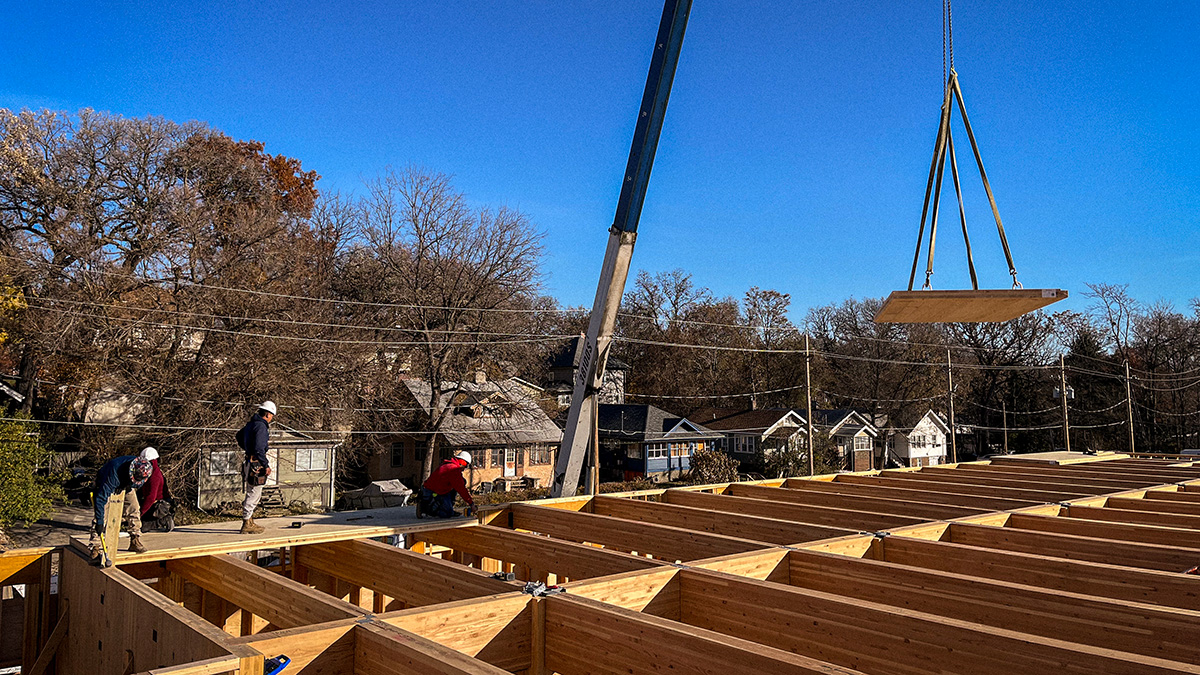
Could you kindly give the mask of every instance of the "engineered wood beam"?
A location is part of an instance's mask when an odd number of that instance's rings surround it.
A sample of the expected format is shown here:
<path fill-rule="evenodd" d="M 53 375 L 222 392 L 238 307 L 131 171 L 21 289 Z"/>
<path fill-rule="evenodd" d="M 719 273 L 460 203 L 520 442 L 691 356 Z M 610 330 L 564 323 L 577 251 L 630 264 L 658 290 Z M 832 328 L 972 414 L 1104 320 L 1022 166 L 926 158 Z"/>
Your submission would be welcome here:
<path fill-rule="evenodd" d="M 986 477 L 990 476 L 1000 478 L 1046 482 L 1099 484 L 1119 486 L 1114 491 L 1126 489 L 1139 489 L 1161 484 L 1158 479 L 1142 479 L 1135 476 L 1100 474 L 1083 474 L 1068 472 L 1049 472 L 1030 467 L 1016 467 L 1009 465 L 959 465 L 954 467 L 929 467 L 921 471 L 944 475 L 960 475 Z"/>
<path fill-rule="evenodd" d="M 672 620 L 678 620 L 680 612 L 678 578 L 678 568 L 672 566 L 653 570 L 632 572 L 596 579 L 570 582 L 564 585 L 570 595 L 577 597 L 584 597 L 611 605 Z"/>
<path fill-rule="evenodd" d="M 430 556 L 369 540 L 349 540 L 298 547 L 294 550 L 297 564 L 321 571 L 354 584 L 391 597 L 413 607 L 509 592 L 516 589 L 516 585 L 492 578 L 490 574 Z"/>
<path fill-rule="evenodd" d="M 423 532 L 414 536 L 420 540 L 478 556 L 491 558 L 572 579 L 582 579 L 659 566 L 656 562 L 615 551 L 606 550 L 491 526 Z"/>
<path fill-rule="evenodd" d="M 1185 515 L 1100 507 L 1096 506 L 1077 505 L 1072 503 L 1065 507 L 1067 517 L 1074 518 L 1171 527 L 1200 530 L 1200 516 Z"/>
<path fill-rule="evenodd" d="M 386 613 L 376 617 L 378 621 L 436 642 L 471 657 L 508 671 L 521 671 L 529 668 L 531 664 L 532 632 L 532 596 L 515 593 L 509 595 L 444 603 L 436 606 L 409 609 Z"/>
<path fill-rule="evenodd" d="M 886 477 L 907 478 L 946 483 L 957 483 L 962 484 L 1047 491 L 1066 490 L 1076 493 L 1095 495 L 1110 493 L 1133 488 L 1109 484 L 1086 483 L 1075 481 L 1064 481 L 1060 482 L 1017 479 L 988 475 L 977 476 L 970 472 L 933 472 L 905 473 L 886 471 L 879 475 Z"/>
<path fill-rule="evenodd" d="M 955 522 L 950 525 L 950 542 L 966 545 L 1048 555 L 1075 560 L 1082 560 L 1171 572 L 1182 572 L 1200 564 L 1200 550 L 1158 545 L 1064 534 L 1049 533 Z"/>
<path fill-rule="evenodd" d="M 981 675 L 1020 672 L 1045 672 L 1086 674 L 1127 672 L 1172 673 L 1196 671 L 1197 667 L 1164 659 L 1094 647 L 873 602 L 703 570 L 685 569 L 680 573 L 684 619 L 685 623 L 880 675 L 933 672 Z"/>
<path fill-rule="evenodd" d="M 1109 497 L 1105 503 L 1106 507 L 1111 508 L 1195 516 L 1200 516 L 1200 504 L 1192 504 L 1153 499 L 1122 497 Z"/>
<path fill-rule="evenodd" d="M 817 481 L 806 479 L 788 479 L 784 487 L 788 489 L 900 500 L 937 505 L 950 505 L 987 510 L 1000 510 L 1020 508 L 1042 504 L 1043 500 L 1021 500 L 1008 498 L 958 494 L 946 491 L 936 492 L 916 488 L 906 489 L 902 486 L 889 486 L 881 484 L 866 484 L 832 481 Z"/>
<path fill-rule="evenodd" d="M 773 581 L 786 584 L 790 579 L 790 570 L 787 560 L 788 549 L 781 548 L 719 557 L 692 562 L 687 566 L 703 569 L 708 569 L 761 580 Z"/>
<path fill-rule="evenodd" d="M 1200 549 L 1200 529 L 1195 530 L 1183 528 L 1083 520 L 1075 518 L 1012 513 L 1008 519 L 1007 526 L 1022 529 L 1132 542 Z"/>
<path fill-rule="evenodd" d="M 624 673 L 631 675 L 670 673 L 681 675 L 712 675 L 716 673 L 747 673 L 848 675 L 859 672 L 726 635 L 588 600 L 567 596 L 553 596 L 545 599 L 545 665 L 548 671 L 567 674 L 582 673 Z"/>
<path fill-rule="evenodd" d="M 433 641 L 399 629 L 377 623 L 369 623 L 356 626 L 355 631 L 354 675 L 507 675 L 507 671 L 471 657 Z"/>
<path fill-rule="evenodd" d="M 863 510 L 842 509 L 822 506 L 812 506 L 795 503 L 775 503 L 743 497 L 671 490 L 667 490 L 662 496 L 662 500 L 668 503 L 726 512 L 761 516 L 820 525 L 862 530 L 879 530 L 925 522 L 930 519 L 879 513 Z"/>
<path fill-rule="evenodd" d="M 168 571 L 182 576 L 203 589 L 282 628 L 289 628 L 361 616 L 365 613 L 355 606 L 304 585 L 264 570 L 256 565 L 227 555 L 175 559 L 167 562 Z"/>
<path fill-rule="evenodd" d="M 586 513 L 565 511 L 518 503 L 512 505 L 514 527 L 570 541 L 594 544 L 623 551 L 653 556 L 667 562 L 692 560 L 771 547 L 769 543 L 699 532 L 686 529 L 633 521 Z"/>
<path fill-rule="evenodd" d="M 995 549 L 984 549 L 961 544 L 892 535 L 881 540 L 878 550 L 883 560 L 905 565 L 1000 580 L 1080 594 L 1200 611 L 1200 577 L 1107 564 Z"/>
<path fill-rule="evenodd" d="M 1200 504 L 1200 493 L 1196 492 L 1190 492 L 1183 490 L 1148 490 L 1142 497 L 1146 499 L 1155 499 L 1188 503 L 1195 504 Z"/>
<path fill-rule="evenodd" d="M 592 510 L 594 514 L 663 525 L 778 544 L 788 544 L 846 535 L 855 532 L 849 529 L 818 525 L 813 525 L 772 518 L 714 511 L 661 502 L 650 502 L 601 496 L 594 498 Z M 756 490 L 779 490 L 775 488 L 754 486 Z"/>
<path fill-rule="evenodd" d="M 788 554 L 791 585 L 952 618 L 1095 646 L 1191 663 L 1200 663 L 1200 646 L 1194 638 L 1200 628 L 1200 613 L 1093 597 L 1037 587 L 911 567 L 886 562 L 807 551 L 794 550 Z"/>
<path fill-rule="evenodd" d="M 835 482 L 865 484 L 873 484 L 910 489 L 961 494 L 1018 499 L 1041 503 L 1059 501 L 1073 497 L 1090 496 L 1084 493 L 1055 490 L 1037 490 L 971 485 L 960 483 L 944 483 L 934 480 L 883 477 L 877 476 L 859 476 L 845 474 L 838 476 Z"/>
<path fill-rule="evenodd" d="M 945 519 L 986 513 L 988 509 L 918 502 L 899 499 L 878 498 L 831 493 L 824 493 L 793 489 L 734 484 L 730 486 L 725 494 L 769 501 L 793 503 L 848 509 L 868 509 L 875 512 L 910 516 L 931 519 Z"/>
<path fill-rule="evenodd" d="M 43 556 L 56 550 L 51 547 L 40 547 L 36 548 L 10 550 L 0 552 L 0 585 L 11 585 L 33 583 L 38 583 L 40 575 L 39 566 Z"/>
<path fill-rule="evenodd" d="M 355 645 L 354 629 L 359 620 L 346 620 L 319 625 L 285 629 L 234 638 L 231 642 L 252 648 L 263 655 L 273 657 L 280 654 L 288 656 L 292 660 L 285 672 L 291 671 L 308 675 L 348 675 L 353 672 Z"/>

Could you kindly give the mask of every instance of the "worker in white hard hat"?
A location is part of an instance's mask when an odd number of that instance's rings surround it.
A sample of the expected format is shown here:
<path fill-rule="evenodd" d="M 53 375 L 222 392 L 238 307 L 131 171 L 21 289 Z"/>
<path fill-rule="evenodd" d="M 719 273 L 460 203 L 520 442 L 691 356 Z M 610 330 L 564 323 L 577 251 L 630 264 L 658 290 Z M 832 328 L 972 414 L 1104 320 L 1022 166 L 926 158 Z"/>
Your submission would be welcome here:
<path fill-rule="evenodd" d="M 151 475 L 137 491 L 141 512 L 142 530 L 157 530 L 168 532 L 173 531 L 174 500 L 159 464 L 159 452 L 153 447 L 146 447 L 139 453 L 139 457 L 150 462 L 152 469 Z"/>
<path fill-rule="evenodd" d="M 463 473 L 472 463 L 471 455 L 464 451 L 458 451 L 452 458 L 444 460 L 440 466 L 433 471 L 423 485 L 417 505 L 417 517 L 428 515 L 445 518 L 457 516 L 454 506 L 456 493 L 468 504 L 468 516 L 474 509 L 474 502 L 467 488 Z"/>
<path fill-rule="evenodd" d="M 246 490 L 243 506 L 243 523 L 239 534 L 258 534 L 263 532 L 264 528 L 254 522 L 253 517 L 255 510 L 262 495 L 263 486 L 271 472 L 268 456 L 269 425 L 273 420 L 277 412 L 276 404 L 269 400 L 260 404 L 257 411 L 236 435 L 238 444 L 245 454 L 242 474 Z"/>

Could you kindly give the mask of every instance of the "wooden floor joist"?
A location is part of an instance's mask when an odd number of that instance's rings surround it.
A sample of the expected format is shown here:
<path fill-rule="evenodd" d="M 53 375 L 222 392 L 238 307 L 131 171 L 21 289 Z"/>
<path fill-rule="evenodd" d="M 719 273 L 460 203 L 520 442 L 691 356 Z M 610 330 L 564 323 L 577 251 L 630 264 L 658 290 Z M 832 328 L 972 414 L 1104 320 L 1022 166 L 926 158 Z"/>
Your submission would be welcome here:
<path fill-rule="evenodd" d="M 1200 468 L 1113 458 L 1075 458 L 1058 454 L 1034 464 L 1009 461 L 669 489 L 490 506 L 476 523 L 462 519 L 417 521 L 407 512 L 387 516 L 397 527 L 353 528 L 314 525 L 313 532 L 226 539 L 181 530 L 177 546 L 117 559 L 120 567 L 102 571 L 68 551 L 60 584 L 62 617 L 47 616 L 44 637 L 64 634 L 56 656 L 57 674 L 154 672 L 160 675 L 262 675 L 263 655 L 288 654 L 295 673 L 346 675 L 427 673 L 557 675 L 599 672 L 703 674 L 741 672 L 913 675 L 920 673 L 1200 673 L 1200 575 L 1181 573 L 1200 564 Z M 44 584 L 45 562 L 19 552 L 0 554 L 0 570 L 14 583 Z M 565 593 L 536 597 L 521 592 L 524 579 L 564 582 Z M 259 565 L 227 554 L 245 550 L 248 543 L 275 551 Z M 370 539 L 401 534 L 407 548 Z M 516 582 L 492 576 L 496 572 L 514 572 Z"/>

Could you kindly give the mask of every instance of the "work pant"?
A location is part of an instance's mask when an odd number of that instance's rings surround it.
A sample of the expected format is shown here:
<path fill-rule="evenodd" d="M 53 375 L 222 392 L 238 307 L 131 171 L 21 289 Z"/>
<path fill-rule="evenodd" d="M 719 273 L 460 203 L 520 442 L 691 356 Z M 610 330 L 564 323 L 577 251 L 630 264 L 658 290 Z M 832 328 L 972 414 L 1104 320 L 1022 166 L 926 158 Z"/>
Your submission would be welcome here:
<path fill-rule="evenodd" d="M 421 500 L 424 511 L 429 515 L 444 518 L 455 517 L 459 515 L 454 509 L 456 492 L 452 491 L 443 495 L 437 495 L 427 488 L 422 487 Z"/>
<path fill-rule="evenodd" d="M 246 495 L 243 504 L 243 520 L 247 520 L 252 519 L 256 508 L 261 498 L 264 485 L 254 485 L 246 484 Z"/>
<path fill-rule="evenodd" d="M 125 528 L 131 536 L 142 536 L 140 507 L 135 489 L 127 489 L 124 493 L 121 516 Z M 89 544 L 99 544 L 99 534 L 105 531 L 106 524 L 93 518 L 92 526 L 89 538 Z M 111 497 L 105 511 L 105 521 L 113 517 L 111 510 L 117 507 L 118 500 Z M 114 497 L 118 497 L 120 493 L 114 493 Z"/>

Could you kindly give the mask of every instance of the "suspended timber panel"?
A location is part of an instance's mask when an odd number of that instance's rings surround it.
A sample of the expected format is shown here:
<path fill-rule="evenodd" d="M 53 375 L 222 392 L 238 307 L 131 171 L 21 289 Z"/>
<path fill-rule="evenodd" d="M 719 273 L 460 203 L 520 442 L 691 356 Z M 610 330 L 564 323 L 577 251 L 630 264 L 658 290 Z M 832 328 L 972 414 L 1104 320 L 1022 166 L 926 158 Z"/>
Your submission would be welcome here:
<path fill-rule="evenodd" d="M 1012 289 L 1008 290 L 947 290 L 893 291 L 886 300 L 874 319 L 876 323 L 934 323 L 1001 322 L 1008 321 L 1037 310 L 1066 298 L 1069 293 L 1061 289 Z"/>

